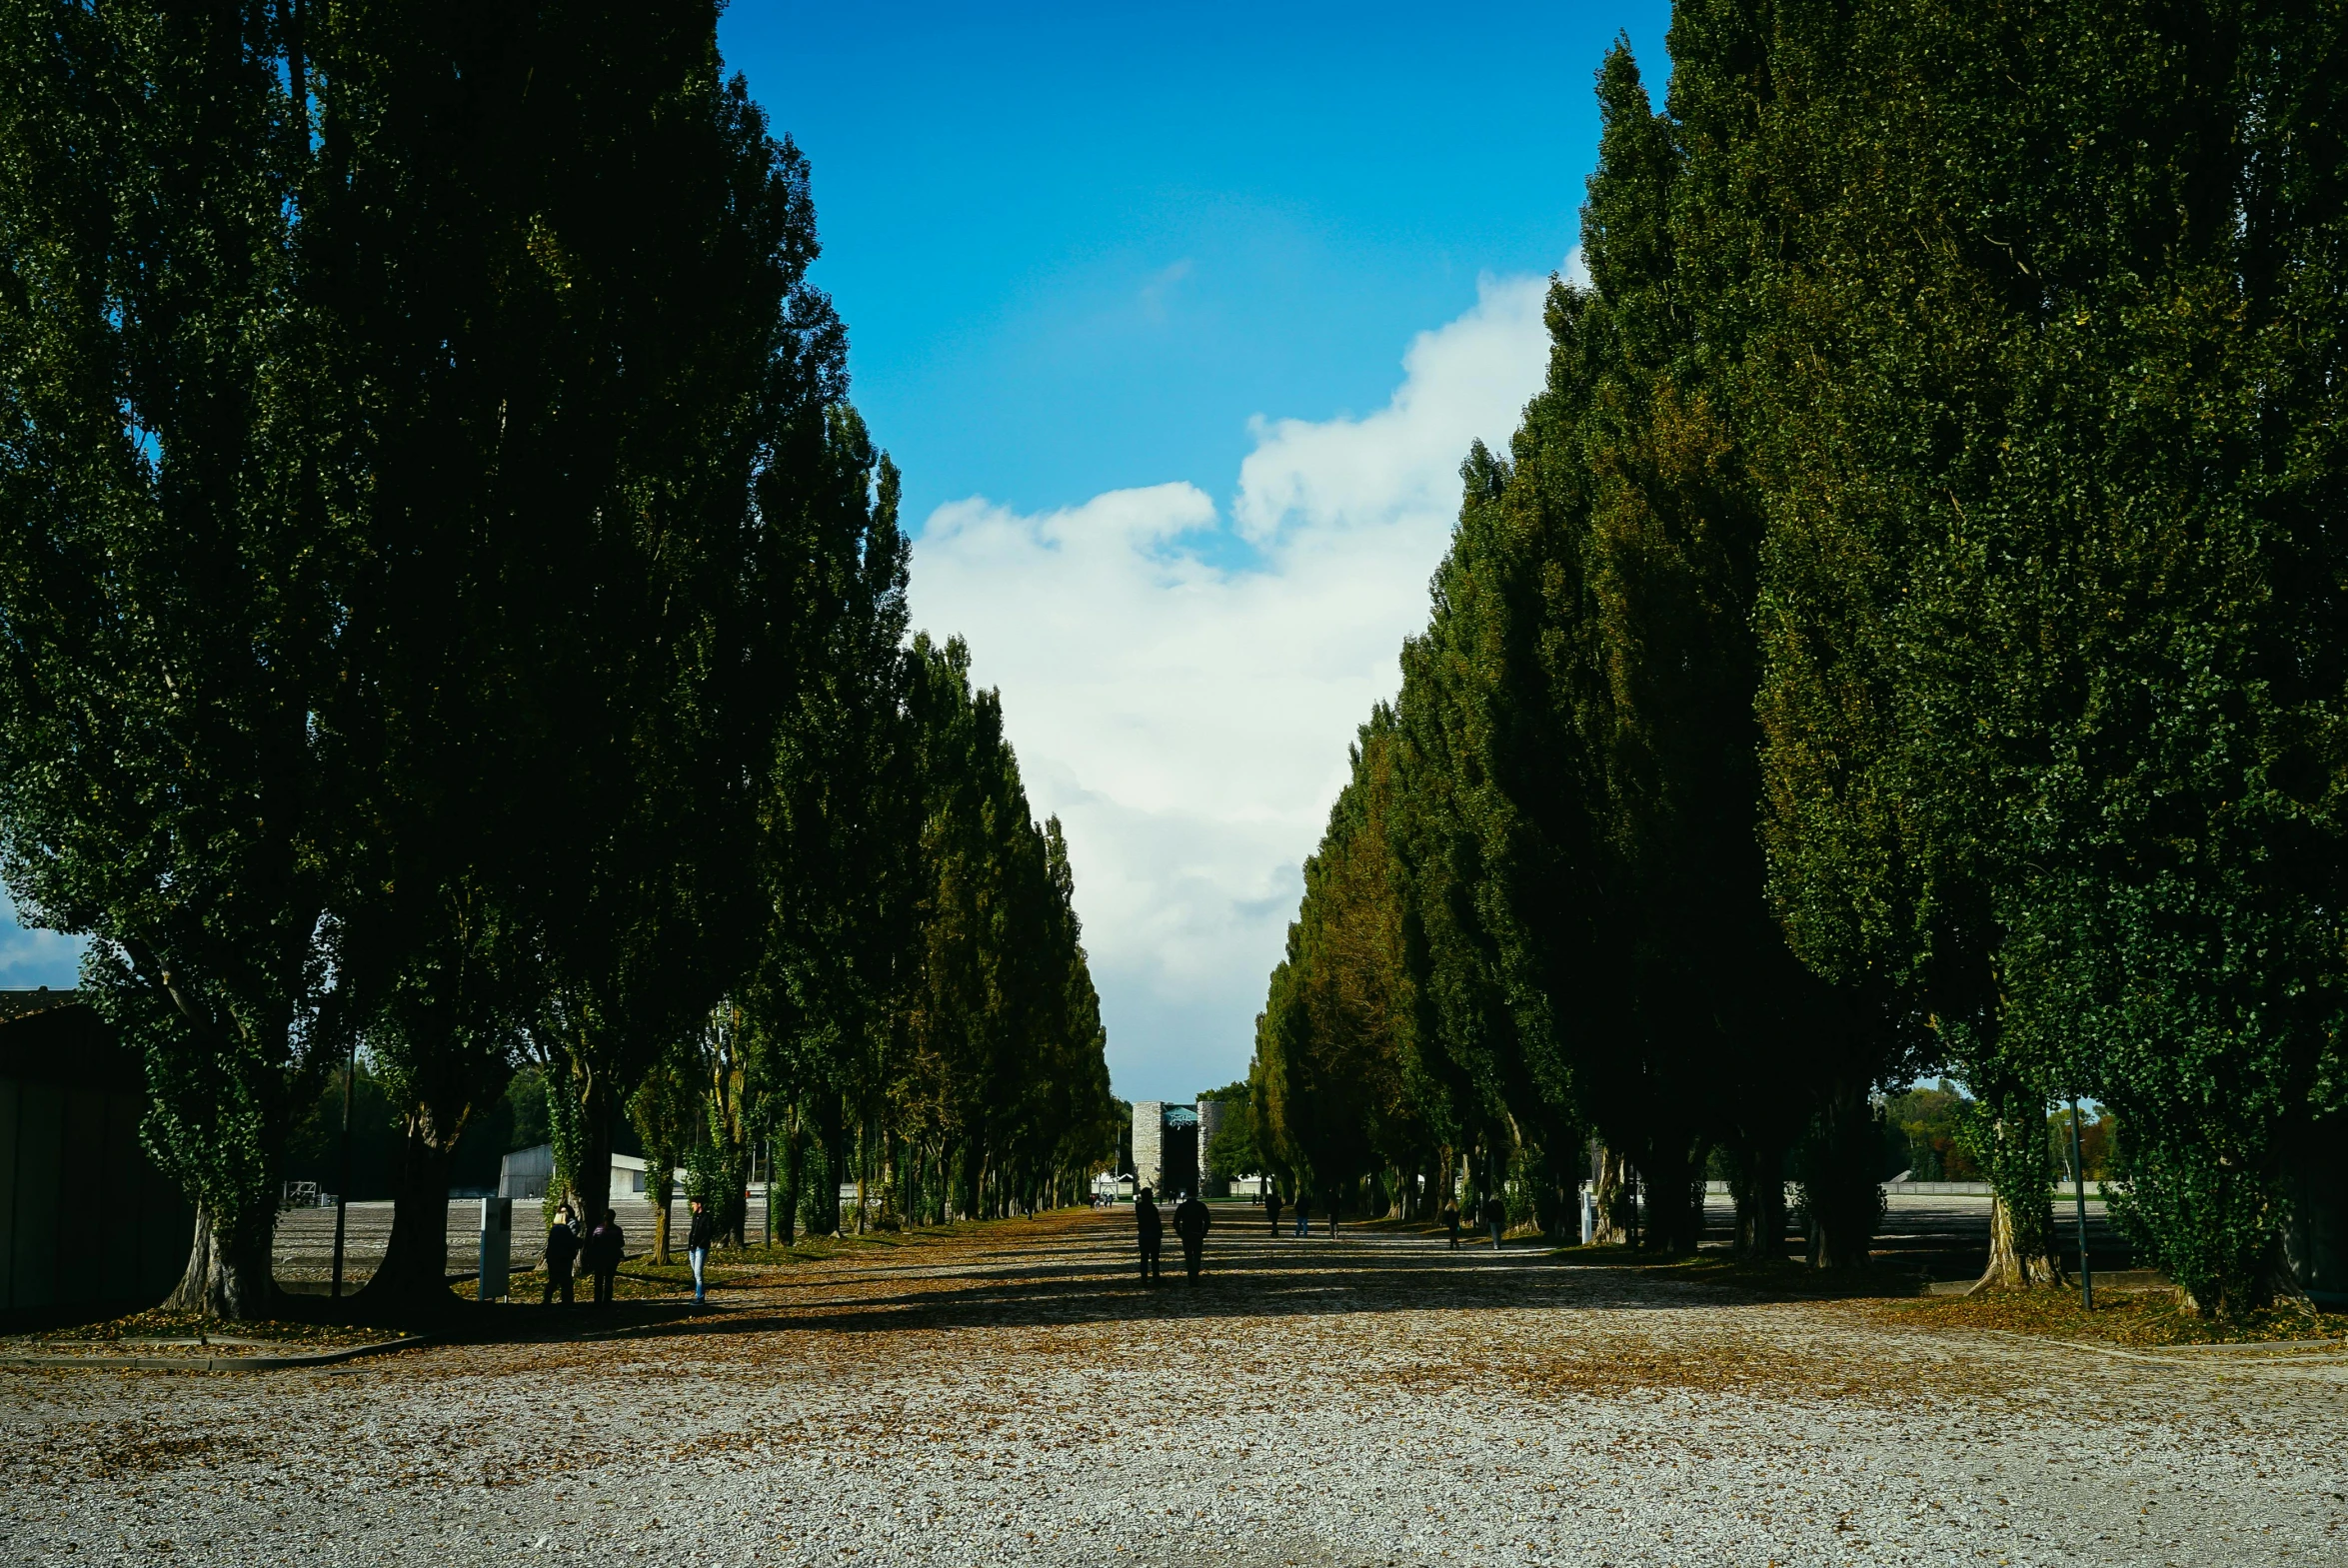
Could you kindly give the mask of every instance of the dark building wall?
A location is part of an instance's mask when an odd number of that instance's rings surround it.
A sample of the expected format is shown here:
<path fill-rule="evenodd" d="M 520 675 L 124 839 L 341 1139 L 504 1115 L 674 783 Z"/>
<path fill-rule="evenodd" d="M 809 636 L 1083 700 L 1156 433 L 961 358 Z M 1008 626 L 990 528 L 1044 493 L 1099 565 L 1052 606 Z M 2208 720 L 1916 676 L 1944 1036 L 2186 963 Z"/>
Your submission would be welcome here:
<path fill-rule="evenodd" d="M 193 1209 L 148 1158 L 137 1133 L 146 1102 L 141 1065 L 91 1009 L 60 992 L 34 1006 L 19 992 L 0 1028 L 0 1310 L 19 1314 L 69 1306 L 149 1306 L 167 1294 L 185 1265 L 193 1227 Z"/>
<path fill-rule="evenodd" d="M 2285 1236 L 2286 1253 L 2300 1284 L 2319 1307 L 2333 1311 L 2348 1309 L 2348 1160 L 2340 1151 L 2348 1145 L 2348 1113 L 2321 1120 L 2297 1152 L 2293 1164 L 2291 1221 Z"/>
<path fill-rule="evenodd" d="M 1197 1125 L 1194 1119 L 1185 1117 L 1178 1120 L 1171 1116 L 1163 1132 L 1163 1178 L 1162 1197 L 1175 1197 L 1197 1191 L 1199 1167 Z"/>

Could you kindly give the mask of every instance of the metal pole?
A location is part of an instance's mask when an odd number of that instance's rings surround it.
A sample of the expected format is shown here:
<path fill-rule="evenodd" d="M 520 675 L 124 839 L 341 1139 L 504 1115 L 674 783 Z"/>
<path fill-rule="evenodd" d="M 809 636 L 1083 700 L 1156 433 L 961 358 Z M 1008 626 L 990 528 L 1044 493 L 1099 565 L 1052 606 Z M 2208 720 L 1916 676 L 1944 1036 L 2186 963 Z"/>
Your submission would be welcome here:
<path fill-rule="evenodd" d="M 333 1251 L 331 1296 L 337 1300 L 342 1296 L 347 1213 L 352 1176 L 352 1111 L 356 1053 L 359 1040 L 354 1032 L 347 1064 L 343 1110 L 341 1175 L 338 1183 L 336 1224 Z"/>
<path fill-rule="evenodd" d="M 2084 1199 L 2084 1182 L 2079 1100 L 2074 1096 L 2071 1101 L 2071 1136 L 2078 1246 L 2084 1309 L 2092 1310 L 2092 1276 L 2087 1245 L 2087 1218 Z"/>

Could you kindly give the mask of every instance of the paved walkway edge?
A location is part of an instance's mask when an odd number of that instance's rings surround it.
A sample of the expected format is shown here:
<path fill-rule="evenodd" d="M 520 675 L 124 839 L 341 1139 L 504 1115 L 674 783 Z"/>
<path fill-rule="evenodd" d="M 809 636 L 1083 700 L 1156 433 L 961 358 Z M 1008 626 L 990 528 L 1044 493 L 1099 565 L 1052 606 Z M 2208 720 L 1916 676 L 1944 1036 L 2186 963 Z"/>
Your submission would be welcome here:
<path fill-rule="evenodd" d="M 332 1365 L 367 1356 L 432 1344 L 433 1336 L 412 1336 L 332 1351 L 286 1356 L 223 1356 L 201 1357 L 125 1356 L 50 1356 L 28 1355 L 0 1356 L 0 1369 L 73 1368 L 154 1370 L 186 1372 L 246 1372 Z"/>
<path fill-rule="evenodd" d="M 2156 1354 L 2091 1343 L 2001 1329 L 1987 1329 L 1989 1333 L 2027 1343 L 2053 1346 L 2107 1357 L 2162 1365 L 2207 1367 L 2230 1365 L 2226 1360 L 2195 1353 L 2216 1350 L 2296 1351 L 2301 1353 L 2249 1357 L 2230 1363 L 2234 1368 L 2328 1362 L 2348 1348 L 2348 1341 L 2305 1341 L 2249 1342 L 2171 1347 L 2168 1354 Z M 2328 1347 L 2329 1353 L 2319 1349 L 2309 1353 L 2313 1347 Z"/>

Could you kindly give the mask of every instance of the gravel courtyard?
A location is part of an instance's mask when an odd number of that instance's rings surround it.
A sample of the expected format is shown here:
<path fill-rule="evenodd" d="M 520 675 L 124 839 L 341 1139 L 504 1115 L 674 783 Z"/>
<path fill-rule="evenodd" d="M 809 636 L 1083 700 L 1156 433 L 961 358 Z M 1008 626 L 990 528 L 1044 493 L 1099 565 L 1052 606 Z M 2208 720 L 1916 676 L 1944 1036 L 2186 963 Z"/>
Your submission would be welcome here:
<path fill-rule="evenodd" d="M 1206 1280 L 1142 1289 L 1128 1267 L 1131 1215 L 1074 1214 L 1004 1223 L 736 1280 L 698 1317 L 664 1302 L 592 1309 L 485 1308 L 516 1328 L 508 1343 L 437 1346 L 337 1369 L 232 1375 L 0 1372 L 0 1492 L 8 1563 L 472 1563 L 521 1559 L 622 1564 L 2348 1564 L 2348 1357 L 2193 1351 L 2132 1359 L 1992 1333 L 1921 1328 L 1870 1302 L 1773 1302 L 1616 1268 L 1371 1232 L 1272 1242 L 1239 1209 L 1220 1211 Z"/>

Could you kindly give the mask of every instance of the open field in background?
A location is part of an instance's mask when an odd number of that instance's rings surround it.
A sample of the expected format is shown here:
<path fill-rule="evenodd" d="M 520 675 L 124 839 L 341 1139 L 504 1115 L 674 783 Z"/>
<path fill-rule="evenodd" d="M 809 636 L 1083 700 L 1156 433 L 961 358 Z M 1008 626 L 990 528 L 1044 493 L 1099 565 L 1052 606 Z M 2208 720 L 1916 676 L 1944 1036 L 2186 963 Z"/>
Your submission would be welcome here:
<path fill-rule="evenodd" d="M 1893 1273 L 1916 1273 L 1933 1280 L 1975 1279 L 1986 1265 L 1991 1201 L 1986 1196 L 1894 1194 L 1887 1201 L 1886 1219 L 1875 1244 L 1878 1261 Z M 330 1279 L 335 1215 L 333 1209 L 300 1209 L 280 1216 L 275 1265 L 280 1281 L 308 1284 Z M 352 1203 L 346 1233 L 346 1280 L 364 1280 L 381 1258 L 390 1233 L 391 1203 Z M 458 1199 L 450 1202 L 449 1272 L 470 1278 L 478 1263 L 479 1199 Z M 2098 1270 L 2133 1268 L 2132 1247 L 2098 1200 L 2089 1204 L 2089 1250 Z M 535 1267 L 543 1246 L 544 1230 L 537 1200 L 515 1201 L 509 1265 L 516 1270 Z M 621 1198 L 614 1203 L 633 1255 L 650 1249 L 656 1217 L 652 1203 L 640 1198 Z M 1707 1245 L 1726 1246 L 1734 1208 L 1717 1193 L 1706 1200 Z M 1261 1211 L 1250 1204 L 1216 1203 L 1219 1224 L 1261 1224 Z M 2068 1200 L 2059 1208 L 2058 1234 L 2068 1266 L 2075 1240 Z M 755 1243 L 765 1233 L 764 1195 L 753 1195 L 747 1232 Z M 690 1211 L 682 1198 L 672 1205 L 672 1224 L 680 1246 Z M 1798 1239 L 1789 1235 L 1788 1250 L 1798 1250 Z"/>
<path fill-rule="evenodd" d="M 894 1238 L 784 1263 L 728 1265 L 706 1313 L 667 1296 L 562 1311 L 518 1304 L 478 1309 L 488 1343 L 444 1343 L 339 1368 L 233 1376 L 19 1372 L 0 1379 L 0 1495 L 15 1561 L 489 1563 L 529 1554 L 560 1561 L 663 1564 L 955 1563 L 1333 1565 L 1391 1564 L 2336 1563 L 2348 1557 L 2348 1358 L 2334 1351 L 2103 1353 L 1966 1324 L 1934 1299 L 1810 1299 L 1594 1253 L 1467 1250 L 1385 1226 L 1277 1242 L 1228 1207 L 1210 1240 L 1208 1276 L 1145 1289 L 1132 1275 L 1130 1216 L 1079 1211 Z"/>

